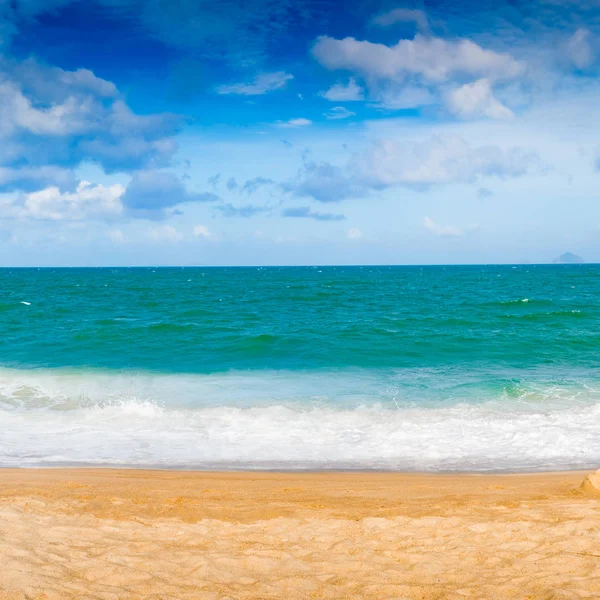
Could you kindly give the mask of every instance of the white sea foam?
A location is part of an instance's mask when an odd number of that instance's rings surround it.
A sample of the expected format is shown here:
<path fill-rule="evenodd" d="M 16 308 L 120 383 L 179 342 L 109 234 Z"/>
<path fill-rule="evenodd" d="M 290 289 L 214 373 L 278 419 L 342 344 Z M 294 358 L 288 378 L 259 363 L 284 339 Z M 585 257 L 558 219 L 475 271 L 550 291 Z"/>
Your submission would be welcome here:
<path fill-rule="evenodd" d="M 425 407 L 409 404 L 402 396 L 403 384 L 396 389 L 380 373 L 316 373 L 293 376 L 289 373 L 155 376 L 1 370 L 0 375 L 0 466 L 64 465 L 69 464 L 220 468 L 233 468 L 457 470 L 546 470 L 576 467 L 589 468 L 600 464 L 600 407 L 598 391 L 589 385 L 533 387 L 515 398 L 502 395 L 484 402 L 434 403 Z M 310 396 L 316 387 L 322 394 Z"/>

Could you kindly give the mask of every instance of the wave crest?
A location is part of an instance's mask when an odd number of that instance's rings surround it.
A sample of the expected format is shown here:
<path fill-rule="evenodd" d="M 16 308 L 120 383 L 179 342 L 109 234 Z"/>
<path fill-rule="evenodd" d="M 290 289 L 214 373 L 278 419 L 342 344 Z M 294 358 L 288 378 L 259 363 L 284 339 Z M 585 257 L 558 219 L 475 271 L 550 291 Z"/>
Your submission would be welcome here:
<path fill-rule="evenodd" d="M 434 392 L 432 381 L 443 381 L 440 373 L 414 372 L 405 375 L 376 372 L 226 374 L 217 376 L 171 376 L 82 373 L 0 371 L 0 466 L 94 465 L 266 469 L 386 469 L 447 471 L 549 470 L 576 467 L 589 468 L 600 463 L 600 389 L 586 382 L 540 382 L 527 384 L 509 379 L 483 380 L 479 374 L 473 382 L 456 383 L 446 399 L 433 402 L 417 401 L 409 395 L 423 387 Z"/>

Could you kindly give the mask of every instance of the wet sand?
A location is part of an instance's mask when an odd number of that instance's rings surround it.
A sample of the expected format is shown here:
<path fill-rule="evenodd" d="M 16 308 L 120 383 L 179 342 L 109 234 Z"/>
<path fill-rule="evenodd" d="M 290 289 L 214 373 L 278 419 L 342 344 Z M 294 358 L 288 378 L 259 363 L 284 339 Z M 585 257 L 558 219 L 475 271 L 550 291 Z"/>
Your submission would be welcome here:
<path fill-rule="evenodd" d="M 525 475 L 460 476 L 371 473 L 225 473 L 76 469 L 0 470 L 0 599 L 231 599 L 405 599 L 600 598 L 600 492 L 597 479 L 582 487 L 585 472 Z"/>

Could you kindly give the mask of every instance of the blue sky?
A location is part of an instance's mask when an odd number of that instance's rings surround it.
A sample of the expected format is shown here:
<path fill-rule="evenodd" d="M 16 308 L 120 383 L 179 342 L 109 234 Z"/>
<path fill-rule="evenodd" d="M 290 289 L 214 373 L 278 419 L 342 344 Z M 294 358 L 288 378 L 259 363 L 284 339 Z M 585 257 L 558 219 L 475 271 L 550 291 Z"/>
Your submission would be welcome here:
<path fill-rule="evenodd" d="M 600 181 L 600 0 L 473 1 L 441 2 L 242 0 L 209 1 L 113 0 L 0 0 L 0 265 L 185 265 L 546 262 L 569 250 L 591 261 L 600 261 L 600 220 L 597 195 Z"/>

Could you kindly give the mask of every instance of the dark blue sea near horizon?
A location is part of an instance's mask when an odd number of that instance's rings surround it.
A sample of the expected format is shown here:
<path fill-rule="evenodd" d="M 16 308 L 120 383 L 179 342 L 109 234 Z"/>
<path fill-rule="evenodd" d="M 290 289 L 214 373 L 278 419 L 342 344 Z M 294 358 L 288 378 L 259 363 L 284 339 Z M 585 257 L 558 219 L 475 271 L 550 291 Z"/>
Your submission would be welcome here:
<path fill-rule="evenodd" d="M 309 469 L 378 469 L 440 471 L 515 471 L 597 467 L 600 461 L 600 265 L 522 265 L 510 266 L 185 268 L 0 269 L 0 466 L 100 465 L 181 468 Z"/>

